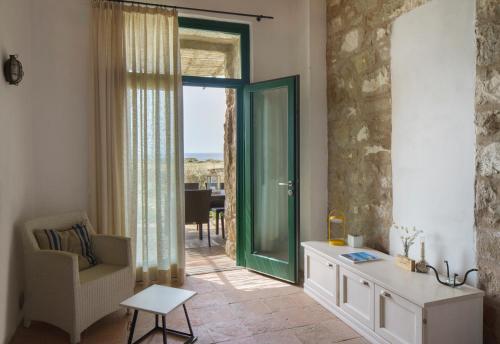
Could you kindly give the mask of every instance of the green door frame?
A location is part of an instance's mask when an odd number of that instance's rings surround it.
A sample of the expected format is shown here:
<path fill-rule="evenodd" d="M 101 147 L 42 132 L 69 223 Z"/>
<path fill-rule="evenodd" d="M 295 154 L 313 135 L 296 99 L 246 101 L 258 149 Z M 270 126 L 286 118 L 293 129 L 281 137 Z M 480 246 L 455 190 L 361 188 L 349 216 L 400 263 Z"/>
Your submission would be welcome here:
<path fill-rule="evenodd" d="M 243 231 L 238 230 L 244 227 L 245 223 L 242 214 L 244 214 L 245 181 L 244 167 L 244 127 L 243 90 L 244 86 L 250 83 L 250 30 L 248 24 L 233 23 L 186 17 L 179 17 L 179 27 L 229 33 L 235 33 L 240 35 L 241 67 L 241 79 L 217 78 L 207 77 L 185 76 L 182 77 L 183 86 L 213 87 L 226 88 L 232 88 L 236 90 L 237 113 L 236 115 L 237 127 L 237 159 L 236 170 L 237 186 L 236 191 L 237 195 L 236 208 L 237 213 L 236 220 L 236 264 L 239 266 L 246 266 L 244 247 L 245 247 L 245 239 Z"/>

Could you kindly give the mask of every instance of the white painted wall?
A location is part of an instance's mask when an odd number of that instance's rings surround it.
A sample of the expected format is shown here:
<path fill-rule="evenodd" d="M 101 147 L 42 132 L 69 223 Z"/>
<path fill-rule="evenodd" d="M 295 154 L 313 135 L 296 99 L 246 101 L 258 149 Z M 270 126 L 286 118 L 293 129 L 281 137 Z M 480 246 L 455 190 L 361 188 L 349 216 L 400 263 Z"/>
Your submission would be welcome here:
<path fill-rule="evenodd" d="M 0 308 L 0 342 L 4 342 L 12 333 L 20 318 L 17 304 L 21 291 L 22 265 L 19 242 L 14 226 L 29 217 L 87 208 L 88 178 L 88 133 L 87 122 L 89 107 L 89 56 L 90 0 L 0 0 L 0 52 L 3 57 L 13 51 L 20 54 L 26 70 L 26 79 L 20 87 L 9 87 L 0 79 L 0 196 L 0 258 L 6 268 L 0 270 L 0 303 L 7 306 Z M 251 26 L 251 47 L 252 81 L 259 81 L 297 74 L 301 74 L 301 236 L 302 240 L 325 239 L 324 223 L 327 201 L 326 69 L 325 51 L 326 31 L 326 0 L 172 0 L 167 3 L 231 11 L 252 12 L 273 15 L 276 19 L 259 22 L 247 19 Z M 242 21 L 241 17 L 218 15 L 207 18 Z"/>
<path fill-rule="evenodd" d="M 474 101 L 475 55 L 474 34 L 475 2 L 468 0 L 435 0 L 399 18 L 394 23 L 391 54 L 393 115 L 392 120 L 393 213 L 395 223 L 403 225 L 414 225 L 425 232 L 426 248 L 426 258 L 433 265 L 438 265 L 443 272 L 443 260 L 448 258 L 452 270 L 460 274 L 475 264 L 474 241 L 474 188 L 475 164 Z M 397 232 L 391 231 L 390 250 L 392 254 L 403 252 Z M 411 251 L 411 257 L 419 257 L 418 243 Z"/>
<path fill-rule="evenodd" d="M 33 101 L 37 113 L 34 117 L 35 162 L 34 177 L 37 181 L 34 194 L 35 214 L 47 214 L 74 209 L 87 208 L 88 169 L 87 160 L 87 118 L 90 101 L 88 91 L 89 74 L 88 63 L 90 15 L 88 0 L 35 0 L 33 4 L 35 16 L 33 20 L 33 42 L 35 77 Z M 274 16 L 275 20 L 264 20 L 259 23 L 252 19 L 225 15 L 202 15 L 198 12 L 185 11 L 180 14 L 211 19 L 245 22 L 251 24 L 251 59 L 252 81 L 259 81 L 297 74 L 301 75 L 301 223 L 302 239 L 325 239 L 324 218 L 326 213 L 327 199 L 326 54 L 326 0 L 174 0 L 164 2 L 169 4 L 229 11 L 260 13 Z M 150 2 L 161 3 L 163 0 L 155 0 Z"/>
<path fill-rule="evenodd" d="M 261 14 L 275 16 L 274 20 L 264 20 L 260 22 L 226 15 L 201 16 L 201 17 L 243 22 L 251 24 L 251 61 L 252 81 L 255 82 L 299 74 L 301 79 L 300 96 L 300 155 L 301 163 L 300 174 L 301 209 L 300 214 L 301 222 L 301 240 L 326 240 L 325 220 L 327 212 L 327 174 L 328 170 L 327 135 L 326 57 L 326 0 L 255 0 L 251 1 L 241 0 L 175 0 L 167 2 L 174 5 Z M 184 11 L 185 15 L 200 17 L 200 13 Z"/>
<path fill-rule="evenodd" d="M 11 86 L 6 83 L 2 73 L 0 73 L 0 263 L 0 343 L 6 343 L 12 334 L 20 319 L 19 303 L 22 280 L 22 259 L 19 224 L 30 214 L 31 197 L 32 193 L 30 189 L 32 164 L 31 97 L 33 78 L 33 69 L 31 55 L 31 44 L 30 19 L 31 15 L 30 0 L 0 0 L 0 59 L 2 67 L 9 54 L 18 54 L 25 71 L 25 78 L 19 86 Z"/>
<path fill-rule="evenodd" d="M 328 169 L 327 132 L 327 126 L 326 41 L 327 34 L 326 13 L 326 0 L 306 0 L 300 2 L 298 13 L 299 33 L 299 46 L 303 47 L 299 52 L 301 83 L 301 117 L 300 121 L 301 139 L 300 151 L 301 159 L 301 241 L 327 240 L 326 227 L 326 216 L 328 211 L 327 190 Z M 301 267 L 304 262 L 301 258 Z"/>
<path fill-rule="evenodd" d="M 34 162 L 33 176 L 34 182 L 34 212 L 37 216 L 87 208 L 88 198 L 88 138 L 87 123 L 90 105 L 89 95 L 90 67 L 90 0 L 34 0 L 32 3 L 34 16 L 32 21 L 33 53 L 33 92 L 32 97 L 34 112 L 33 120 Z"/>

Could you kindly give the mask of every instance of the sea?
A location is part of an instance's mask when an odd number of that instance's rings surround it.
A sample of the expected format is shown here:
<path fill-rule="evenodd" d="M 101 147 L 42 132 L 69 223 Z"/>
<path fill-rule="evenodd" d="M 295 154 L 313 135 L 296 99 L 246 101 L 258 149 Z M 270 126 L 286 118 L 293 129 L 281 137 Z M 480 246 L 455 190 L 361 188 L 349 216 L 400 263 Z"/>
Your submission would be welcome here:
<path fill-rule="evenodd" d="M 184 153 L 184 158 L 195 158 L 200 161 L 212 160 L 216 160 L 223 161 L 224 159 L 224 154 L 222 153 Z"/>

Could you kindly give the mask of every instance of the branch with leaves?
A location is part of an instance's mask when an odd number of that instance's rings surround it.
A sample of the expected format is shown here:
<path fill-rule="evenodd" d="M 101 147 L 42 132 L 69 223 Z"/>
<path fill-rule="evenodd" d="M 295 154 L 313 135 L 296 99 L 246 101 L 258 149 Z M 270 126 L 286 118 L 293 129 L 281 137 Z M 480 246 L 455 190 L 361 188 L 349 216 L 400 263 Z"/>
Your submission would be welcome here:
<path fill-rule="evenodd" d="M 415 243 L 415 241 L 419 235 L 420 234 L 424 232 L 421 230 L 417 230 L 415 226 L 411 227 L 407 226 L 403 226 L 393 223 L 394 228 L 402 232 L 402 234 L 400 237 L 404 250 L 404 257 L 408 257 L 410 247 Z"/>

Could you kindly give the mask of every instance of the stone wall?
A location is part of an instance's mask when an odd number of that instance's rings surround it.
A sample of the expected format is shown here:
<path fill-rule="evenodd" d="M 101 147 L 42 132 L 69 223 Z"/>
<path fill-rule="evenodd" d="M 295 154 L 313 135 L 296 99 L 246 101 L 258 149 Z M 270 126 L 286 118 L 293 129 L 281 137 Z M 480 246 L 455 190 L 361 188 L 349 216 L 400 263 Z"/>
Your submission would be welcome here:
<path fill-rule="evenodd" d="M 367 245 L 387 251 L 390 225 L 392 221 L 392 184 L 390 155 L 391 147 L 391 92 L 390 69 L 390 36 L 392 23 L 400 15 L 428 1 L 426 0 L 328 0 L 328 31 L 327 54 L 328 84 L 329 182 L 329 208 L 346 210 L 350 232 L 362 232 L 367 240 Z M 476 29 L 477 49 L 476 102 L 477 164 L 475 217 L 477 240 L 477 258 L 480 269 L 479 278 L 480 287 L 486 291 L 484 322 L 485 343 L 500 343 L 500 38 L 500 5 L 498 0 L 476 0 L 477 14 Z"/>
<path fill-rule="evenodd" d="M 234 89 L 226 89 L 226 109 L 224 129 L 224 180 L 226 197 L 224 217 L 226 237 L 226 254 L 235 260 L 236 248 L 236 162 L 236 98 Z"/>
<path fill-rule="evenodd" d="M 224 171 L 225 203 L 224 220 L 225 227 L 226 241 L 225 250 L 227 255 L 233 259 L 236 259 L 236 228 L 237 198 L 236 190 L 237 186 L 236 179 L 237 171 L 236 167 L 237 159 L 236 153 L 237 149 L 236 132 L 237 134 L 237 114 L 236 93 L 235 89 L 226 89 L 226 107 L 224 127 Z M 231 78 L 238 74 L 241 64 L 239 45 L 232 44 L 232 49 L 226 50 L 225 67 L 225 73 L 227 78 Z"/>
<path fill-rule="evenodd" d="M 426 0 L 327 0 L 327 9 L 328 34 L 327 43 L 328 105 L 329 194 L 329 208 L 345 210 L 347 216 L 349 233 L 363 233 L 367 245 L 387 252 L 389 248 L 389 231 L 392 221 L 391 123 L 390 41 L 391 25 L 398 16 L 428 1 Z"/>
<path fill-rule="evenodd" d="M 477 52 L 476 89 L 476 135 L 477 143 L 476 152 L 477 156 L 475 220 L 476 224 L 477 260 L 480 269 L 479 278 L 480 286 L 486 293 L 484 308 L 484 327 L 485 343 L 500 343 L 500 3 L 496 0 L 476 0 L 476 30 Z"/>

